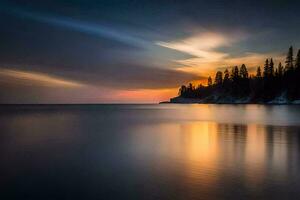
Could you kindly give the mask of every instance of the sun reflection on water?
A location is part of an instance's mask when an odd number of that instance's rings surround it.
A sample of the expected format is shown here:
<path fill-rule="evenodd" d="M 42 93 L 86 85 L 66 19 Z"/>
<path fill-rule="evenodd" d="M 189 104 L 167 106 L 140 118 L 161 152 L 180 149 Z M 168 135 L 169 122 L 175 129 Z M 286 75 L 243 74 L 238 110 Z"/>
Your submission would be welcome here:
<path fill-rule="evenodd" d="M 134 131 L 140 132 L 134 136 L 135 143 L 138 147 L 137 151 L 139 155 L 143 156 L 145 152 L 148 152 L 147 156 L 151 156 L 158 164 L 162 170 L 173 170 L 184 169 L 181 176 L 182 180 L 188 187 L 188 194 L 192 195 L 197 193 L 201 190 L 211 197 L 217 190 L 221 190 L 223 182 L 230 177 L 233 179 L 228 182 L 231 184 L 238 184 L 249 189 L 257 189 L 263 185 L 266 181 L 274 180 L 281 181 L 287 179 L 287 162 L 289 154 L 288 149 L 288 143 L 295 143 L 295 141 L 288 141 L 288 130 L 284 127 L 271 127 L 255 124 L 223 124 L 205 121 L 197 121 L 199 122 L 173 123 L 165 123 L 153 126 L 140 127 Z M 275 173 L 277 176 L 270 176 Z"/>
<path fill-rule="evenodd" d="M 22 184 L 24 179 L 36 180 L 33 190 L 40 185 L 39 178 L 41 173 L 47 180 L 53 178 L 51 184 L 55 185 L 63 182 L 65 187 L 71 182 L 61 180 L 62 174 L 68 173 L 73 177 L 83 176 L 85 180 L 96 180 L 83 182 L 84 187 L 88 184 L 94 188 L 103 187 L 114 188 L 114 195 L 116 190 L 125 193 L 134 191 L 149 195 L 153 199 L 243 199 L 247 197 L 251 199 L 279 199 L 281 194 L 298 196 L 298 191 L 300 179 L 299 172 L 299 158 L 300 125 L 298 121 L 300 113 L 294 106 L 286 107 L 275 106 L 241 105 L 236 106 L 224 105 L 156 105 L 100 106 L 29 106 L 4 109 L 0 116 L 2 168 L 5 173 L 4 181 L 16 177 L 18 182 Z"/>

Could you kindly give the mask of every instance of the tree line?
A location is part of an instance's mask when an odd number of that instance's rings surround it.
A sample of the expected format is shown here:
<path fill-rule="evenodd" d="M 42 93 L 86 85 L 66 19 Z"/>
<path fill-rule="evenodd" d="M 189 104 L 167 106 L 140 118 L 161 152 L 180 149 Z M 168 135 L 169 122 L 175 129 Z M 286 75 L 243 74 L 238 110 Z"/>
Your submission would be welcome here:
<path fill-rule="evenodd" d="M 279 97 L 283 97 L 291 101 L 300 99 L 300 49 L 299 49 L 295 59 L 294 56 L 293 47 L 291 46 L 288 51 L 284 65 L 284 67 L 280 61 L 277 67 L 274 66 L 274 62 L 272 58 L 266 59 L 263 69 L 261 67 L 257 67 L 255 74 L 250 75 L 245 64 L 242 64 L 240 67 L 236 66 L 232 67 L 230 71 L 227 68 L 224 72 L 220 71 L 217 71 L 213 81 L 212 77 L 208 77 L 207 86 L 201 84 L 196 87 L 192 84 L 182 85 L 179 90 L 179 97 L 206 99 L 212 98 L 227 99 L 246 99 L 250 102 L 267 102 Z"/>

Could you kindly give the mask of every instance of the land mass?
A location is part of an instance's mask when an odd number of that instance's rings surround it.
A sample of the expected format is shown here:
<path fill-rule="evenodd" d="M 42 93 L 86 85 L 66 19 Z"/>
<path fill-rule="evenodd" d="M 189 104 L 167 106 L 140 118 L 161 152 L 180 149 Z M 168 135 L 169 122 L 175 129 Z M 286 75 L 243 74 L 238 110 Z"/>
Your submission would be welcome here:
<path fill-rule="evenodd" d="M 240 67 L 236 66 L 231 67 L 231 72 L 227 68 L 224 72 L 220 71 L 217 71 L 213 82 L 212 78 L 208 76 L 207 85 L 202 85 L 194 86 L 191 82 L 187 85 L 182 85 L 179 90 L 178 96 L 170 99 L 169 103 L 204 103 L 227 104 L 300 104 L 300 49 L 299 49 L 295 60 L 293 54 L 293 47 L 291 46 L 288 51 L 285 62 L 285 67 L 279 61 L 277 68 L 272 58 L 266 59 L 263 69 L 258 66 L 255 74 L 250 74 L 245 64 L 242 64 Z"/>
<path fill-rule="evenodd" d="M 232 97 L 224 97 L 212 96 L 205 98 L 201 99 L 197 98 L 187 98 L 178 96 L 170 99 L 170 101 L 160 102 L 161 103 L 170 103 L 189 104 L 197 104 L 195 103 L 202 104 L 260 104 L 279 105 L 300 105 L 300 100 L 289 100 L 286 98 L 282 97 L 278 97 L 272 100 L 267 102 L 263 101 L 257 101 L 251 100 L 248 98 L 239 98 L 239 99 Z"/>

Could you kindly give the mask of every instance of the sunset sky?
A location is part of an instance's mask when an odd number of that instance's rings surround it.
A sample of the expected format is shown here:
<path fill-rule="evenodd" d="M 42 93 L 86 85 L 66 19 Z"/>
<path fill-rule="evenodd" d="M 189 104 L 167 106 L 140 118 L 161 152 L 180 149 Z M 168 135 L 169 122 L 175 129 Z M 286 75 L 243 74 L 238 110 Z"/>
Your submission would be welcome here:
<path fill-rule="evenodd" d="M 30 1 L 0 0 L 0 103 L 154 103 L 168 99 L 177 94 L 178 86 L 192 82 L 200 82 L 205 80 L 217 70 L 223 70 L 228 67 L 245 63 L 250 70 L 263 65 L 265 58 L 273 57 L 276 67 L 279 61 L 283 61 L 288 48 L 291 44 L 296 48 L 300 48 L 300 11 L 300 1 L 275 0 L 271 1 L 256 1 L 250 0 L 240 1 L 200 1 L 154 1 L 134 0 L 130 1 L 114 0 L 99 1 L 93 0 L 34 0 Z"/>

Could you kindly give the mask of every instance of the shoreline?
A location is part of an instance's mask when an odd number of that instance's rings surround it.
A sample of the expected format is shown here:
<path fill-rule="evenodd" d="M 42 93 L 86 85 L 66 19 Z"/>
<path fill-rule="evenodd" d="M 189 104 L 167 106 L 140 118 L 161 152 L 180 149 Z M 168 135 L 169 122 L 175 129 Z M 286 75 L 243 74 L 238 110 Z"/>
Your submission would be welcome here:
<path fill-rule="evenodd" d="M 244 99 L 234 100 L 229 101 L 223 100 L 214 100 L 216 101 L 201 99 L 185 98 L 181 97 L 173 97 L 175 98 L 171 98 L 170 101 L 167 101 L 159 102 L 159 104 L 215 104 L 234 105 L 244 105 L 248 104 L 259 105 L 300 105 L 300 100 L 289 101 L 287 100 L 274 101 L 264 102 L 252 102 L 248 100 Z"/>

